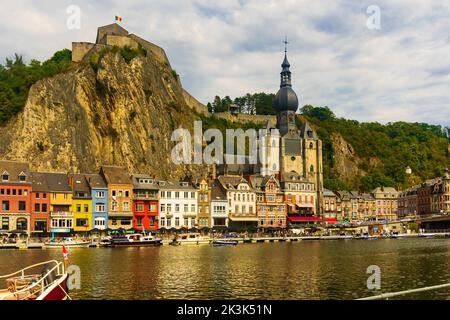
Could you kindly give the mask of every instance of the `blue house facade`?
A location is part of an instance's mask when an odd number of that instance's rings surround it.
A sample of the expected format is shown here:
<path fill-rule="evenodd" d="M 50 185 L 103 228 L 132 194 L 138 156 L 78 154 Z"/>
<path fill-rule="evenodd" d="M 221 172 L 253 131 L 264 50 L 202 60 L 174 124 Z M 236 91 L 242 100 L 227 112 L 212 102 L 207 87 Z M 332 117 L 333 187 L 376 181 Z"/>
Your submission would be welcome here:
<path fill-rule="evenodd" d="M 87 174 L 86 178 L 91 189 L 92 203 L 92 221 L 93 229 L 103 230 L 107 229 L 108 225 L 108 188 L 106 183 L 100 174 Z"/>

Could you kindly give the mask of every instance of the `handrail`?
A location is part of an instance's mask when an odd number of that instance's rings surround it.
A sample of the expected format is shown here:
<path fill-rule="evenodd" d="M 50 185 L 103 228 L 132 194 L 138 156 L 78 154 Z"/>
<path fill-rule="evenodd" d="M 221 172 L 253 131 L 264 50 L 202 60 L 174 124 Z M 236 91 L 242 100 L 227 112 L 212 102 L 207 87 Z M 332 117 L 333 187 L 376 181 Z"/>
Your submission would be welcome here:
<path fill-rule="evenodd" d="M 29 291 L 33 288 L 39 285 L 41 285 L 41 293 L 44 292 L 47 287 L 44 286 L 44 281 L 53 271 L 57 270 L 58 274 L 58 275 L 62 275 L 64 272 L 64 266 L 62 262 L 59 262 L 55 260 L 45 262 L 36 264 L 32 266 L 23 269 L 15 273 L 11 274 L 12 275 L 18 274 L 18 273 L 22 272 L 22 278 L 24 275 L 24 271 L 40 265 L 42 265 L 55 262 L 57 264 L 51 269 L 43 276 L 36 282 L 30 286 L 24 288 L 18 291 L 12 292 L 11 293 L 11 294 L 6 295 L 2 298 L 3 300 L 8 297 L 21 294 Z M 61 265 L 62 269 L 60 270 Z"/>
<path fill-rule="evenodd" d="M 444 284 L 426 287 L 407 290 L 396 292 L 390 293 L 386 293 L 379 295 L 362 298 L 356 299 L 357 300 L 371 300 L 386 299 L 397 296 L 404 295 L 412 293 L 428 291 L 440 289 L 450 287 L 450 283 L 446 283 L 448 284 Z"/>
<path fill-rule="evenodd" d="M 15 275 L 19 273 L 22 273 L 22 276 L 24 276 L 24 271 L 37 267 L 41 265 L 43 265 L 51 263 L 55 263 L 56 265 L 60 263 L 59 261 L 55 260 L 51 260 L 49 261 L 43 262 L 30 266 L 29 266 L 18 271 L 7 275 L 0 276 L 0 279 L 7 278 Z"/>

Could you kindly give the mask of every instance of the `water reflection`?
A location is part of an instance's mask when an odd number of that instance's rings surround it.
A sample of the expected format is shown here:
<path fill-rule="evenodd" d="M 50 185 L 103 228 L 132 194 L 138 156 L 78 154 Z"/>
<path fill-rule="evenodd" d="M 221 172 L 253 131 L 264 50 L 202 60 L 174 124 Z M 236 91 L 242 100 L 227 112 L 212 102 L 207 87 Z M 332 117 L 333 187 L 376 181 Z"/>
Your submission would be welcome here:
<path fill-rule="evenodd" d="M 366 288 L 366 270 L 369 265 L 378 265 L 382 270 L 381 292 L 390 292 L 449 282 L 450 241 L 446 239 L 398 239 L 396 240 L 352 241 L 305 241 L 297 243 L 275 243 L 239 245 L 235 247 L 212 247 L 207 245 L 151 248 L 91 249 L 71 249 L 71 263 L 80 265 L 82 274 L 82 290 L 72 292 L 71 297 L 78 299 L 351 299 L 377 294 Z M 25 266 L 48 259 L 61 258 L 59 250 L 4 251 L 0 252 L 0 273 L 5 274 Z M 403 297 L 418 299 L 450 299 L 449 289 L 435 292 L 417 294 Z"/>

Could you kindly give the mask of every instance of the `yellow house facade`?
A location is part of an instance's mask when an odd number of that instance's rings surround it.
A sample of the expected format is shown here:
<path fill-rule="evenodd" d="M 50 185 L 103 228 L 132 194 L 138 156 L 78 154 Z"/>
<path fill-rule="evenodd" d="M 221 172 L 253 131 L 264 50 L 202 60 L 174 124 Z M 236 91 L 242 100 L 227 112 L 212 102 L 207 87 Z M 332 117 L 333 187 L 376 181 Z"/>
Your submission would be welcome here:
<path fill-rule="evenodd" d="M 53 234 L 65 234 L 73 232 L 74 222 L 74 215 L 72 207 L 72 190 L 69 183 L 67 174 L 53 173 L 44 173 L 48 187 L 50 198 L 50 232 Z"/>
<path fill-rule="evenodd" d="M 72 188 L 73 192 L 72 203 L 72 207 L 74 214 L 74 223 L 73 230 L 76 232 L 87 232 L 93 229 L 92 224 L 92 199 L 89 185 L 85 175 L 81 174 L 70 174 L 69 177 L 70 184 Z"/>

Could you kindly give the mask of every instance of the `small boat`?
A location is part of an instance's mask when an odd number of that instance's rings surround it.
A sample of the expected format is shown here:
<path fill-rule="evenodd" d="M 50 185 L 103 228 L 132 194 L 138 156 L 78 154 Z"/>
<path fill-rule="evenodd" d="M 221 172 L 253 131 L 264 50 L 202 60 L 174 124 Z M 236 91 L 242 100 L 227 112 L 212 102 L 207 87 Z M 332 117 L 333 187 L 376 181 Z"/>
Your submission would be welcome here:
<path fill-rule="evenodd" d="M 68 276 L 65 270 L 63 263 L 55 260 L 51 260 L 30 266 L 8 275 L 0 276 L 0 280 L 5 280 L 6 284 L 6 289 L 0 289 L 0 300 L 64 300 L 69 299 L 67 282 Z"/>
<path fill-rule="evenodd" d="M 178 242 L 183 245 L 188 244 L 196 244 L 194 245 L 203 244 L 209 244 L 212 242 L 212 238 L 211 238 L 207 236 L 203 236 L 199 233 L 187 233 L 185 234 L 181 234 L 176 238 L 176 242 Z"/>
<path fill-rule="evenodd" d="M 105 244 L 105 246 L 110 247 L 135 247 L 154 246 L 158 246 L 162 245 L 162 239 L 156 238 L 152 235 L 132 234 L 116 237 L 112 237 L 109 243 Z"/>
<path fill-rule="evenodd" d="M 234 246 L 238 245 L 238 241 L 234 240 L 213 240 L 212 242 L 213 246 Z"/>
<path fill-rule="evenodd" d="M 435 234 L 433 233 L 422 233 L 418 235 L 418 237 L 423 238 L 431 238 L 435 237 Z"/>
<path fill-rule="evenodd" d="M 366 233 L 360 236 L 355 237 L 355 239 L 362 240 L 374 240 L 379 239 L 379 236 L 374 235 L 370 235 Z"/>
<path fill-rule="evenodd" d="M 395 234 L 391 234 L 390 236 L 387 236 L 392 239 L 407 238 L 408 236 L 407 234 L 403 234 L 393 233 Z"/>
<path fill-rule="evenodd" d="M 64 246 L 67 248 L 72 248 L 89 247 L 92 243 L 91 241 L 77 240 L 75 240 L 71 238 L 65 238 L 61 241 L 52 240 L 44 243 L 46 248 L 51 248 L 60 249 Z"/>
<path fill-rule="evenodd" d="M 112 237 L 110 236 L 105 236 L 107 237 L 102 237 L 99 242 L 99 246 L 104 247 L 109 245 L 110 244 L 111 244 Z"/>

